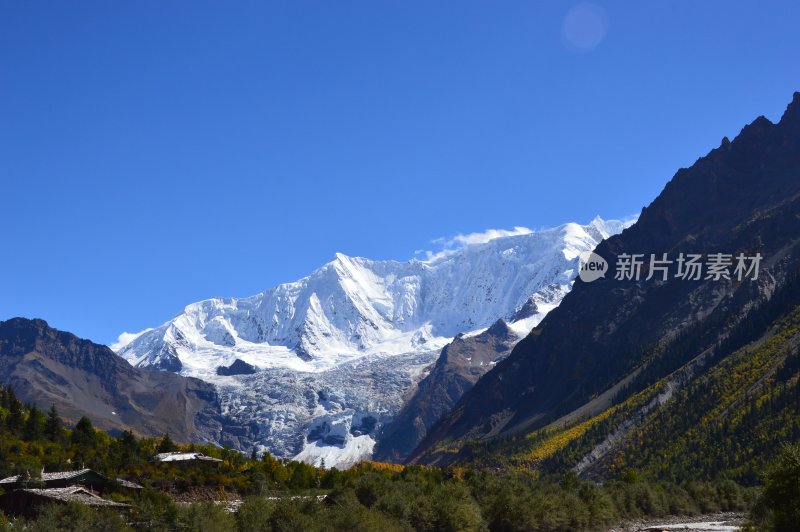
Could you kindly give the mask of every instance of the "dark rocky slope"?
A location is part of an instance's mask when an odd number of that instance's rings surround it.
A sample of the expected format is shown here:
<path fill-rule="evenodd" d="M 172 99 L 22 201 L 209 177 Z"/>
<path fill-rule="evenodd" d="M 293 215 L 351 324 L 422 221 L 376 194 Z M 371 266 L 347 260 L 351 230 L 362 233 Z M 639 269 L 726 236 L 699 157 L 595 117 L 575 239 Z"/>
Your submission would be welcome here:
<path fill-rule="evenodd" d="M 0 383 L 11 387 L 22 401 L 47 409 L 54 404 L 65 419 L 75 421 L 84 415 L 89 416 L 98 427 L 107 430 L 131 430 L 144 436 L 158 436 L 168 433 L 181 442 L 218 440 L 221 427 L 220 406 L 214 386 L 195 379 L 182 377 L 171 373 L 138 369 L 114 354 L 109 348 L 52 328 L 44 320 L 15 318 L 0 323 Z"/>
<path fill-rule="evenodd" d="M 561 304 L 493 370 L 484 376 L 432 430 L 411 456 L 410 462 L 445 463 L 457 459 L 465 441 L 484 440 L 541 427 L 580 406 L 638 371 L 628 387 L 641 387 L 666 374 L 723 340 L 736 330 L 749 309 L 769 299 L 800 268 L 800 128 L 800 92 L 796 95 L 777 125 L 762 117 L 745 127 L 732 143 L 725 138 L 721 145 L 687 169 L 681 169 L 630 229 L 601 243 L 596 251 L 609 261 L 611 274 L 592 283 L 577 282 Z M 681 253 L 707 253 L 760 254 L 764 257 L 758 281 L 719 280 L 646 279 L 647 265 L 640 281 L 613 279 L 618 256 L 623 253 L 666 254 L 673 260 Z"/>
<path fill-rule="evenodd" d="M 494 324 L 480 334 L 469 337 L 460 335 L 444 348 L 430 372 L 419 384 L 414 394 L 391 424 L 382 433 L 375 450 L 375 460 L 402 462 L 424 437 L 429 429 L 442 415 L 446 414 L 475 382 L 508 354 L 519 339 L 501 319 Z"/>

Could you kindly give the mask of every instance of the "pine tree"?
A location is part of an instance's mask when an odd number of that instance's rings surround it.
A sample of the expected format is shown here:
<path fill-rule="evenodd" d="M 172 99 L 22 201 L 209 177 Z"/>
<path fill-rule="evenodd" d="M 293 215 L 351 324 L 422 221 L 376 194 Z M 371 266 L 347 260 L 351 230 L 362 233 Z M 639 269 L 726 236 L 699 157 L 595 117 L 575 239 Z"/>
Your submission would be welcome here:
<path fill-rule="evenodd" d="M 6 421 L 6 428 L 13 434 L 19 434 L 23 426 L 24 422 L 23 409 L 22 405 L 16 397 L 12 390 L 8 389 L 6 393 L 6 398 L 8 405 L 9 414 Z"/>
<path fill-rule="evenodd" d="M 75 426 L 72 432 L 71 440 L 74 445 L 80 448 L 90 448 L 95 443 L 96 437 L 95 431 L 91 422 L 87 417 L 83 416 Z"/>
<path fill-rule="evenodd" d="M 178 449 L 177 445 L 172 441 L 168 433 L 163 436 L 163 437 L 157 449 L 157 453 L 161 453 L 176 452 Z"/>
<path fill-rule="evenodd" d="M 112 446 L 112 453 L 110 453 L 110 464 L 117 470 L 121 470 L 134 467 L 141 460 L 140 454 L 139 443 L 132 431 L 126 430 L 117 438 Z"/>
<path fill-rule="evenodd" d="M 37 441 L 42 438 L 45 420 L 43 415 L 36 406 L 32 406 L 29 411 L 28 417 L 23 430 L 23 438 L 27 441 Z"/>
<path fill-rule="evenodd" d="M 45 423 L 44 429 L 44 433 L 48 440 L 52 442 L 56 442 L 59 441 L 63 433 L 63 422 L 59 416 L 56 408 L 54 404 L 52 404 Z"/>

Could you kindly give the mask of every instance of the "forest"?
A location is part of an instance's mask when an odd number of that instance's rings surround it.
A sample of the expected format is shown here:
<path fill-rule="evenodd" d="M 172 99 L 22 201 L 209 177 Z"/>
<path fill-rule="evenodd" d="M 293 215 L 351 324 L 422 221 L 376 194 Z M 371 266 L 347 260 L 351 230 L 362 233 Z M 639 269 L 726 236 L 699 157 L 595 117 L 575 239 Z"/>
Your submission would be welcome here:
<path fill-rule="evenodd" d="M 773 530 L 788 530 L 780 526 L 780 509 L 793 507 L 786 504 L 787 486 L 795 486 L 794 501 L 800 501 L 795 487 L 800 476 L 800 450 L 788 446 L 779 468 L 766 475 L 767 487 L 745 486 L 726 478 L 675 482 L 659 478 L 646 470 L 628 469 L 603 482 L 581 480 L 573 473 L 546 473 L 538 469 L 404 467 L 396 465 L 366 462 L 344 471 L 314 467 L 304 463 L 277 459 L 266 453 L 259 457 L 208 445 L 176 445 L 167 434 L 161 438 L 139 438 L 127 431 L 115 437 L 95 429 L 85 416 L 69 429 L 53 408 L 47 413 L 20 403 L 10 388 L 0 388 L 0 477 L 27 472 L 34 486 L 38 472 L 90 468 L 111 478 L 129 479 L 145 487 L 135 493 L 113 488 L 108 498 L 131 505 L 128 511 L 96 510 L 75 504 L 49 506 L 34 518 L 26 519 L 0 515 L 0 526 L 9 530 L 198 530 L 208 531 L 357 530 L 490 530 L 494 531 L 533 530 L 595 530 L 634 518 L 700 514 L 721 511 L 752 512 L 760 527 L 774 522 Z M 215 463 L 190 465 L 152 460 L 155 453 L 194 450 L 223 460 Z M 241 501 L 235 508 L 214 501 Z"/>

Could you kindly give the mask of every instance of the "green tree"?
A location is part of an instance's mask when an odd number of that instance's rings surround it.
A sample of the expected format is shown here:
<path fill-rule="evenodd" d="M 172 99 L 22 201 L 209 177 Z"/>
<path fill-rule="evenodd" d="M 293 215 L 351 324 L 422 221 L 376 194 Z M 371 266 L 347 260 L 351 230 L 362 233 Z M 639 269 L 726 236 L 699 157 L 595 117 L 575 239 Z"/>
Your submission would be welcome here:
<path fill-rule="evenodd" d="M 48 440 L 52 442 L 58 442 L 61 438 L 63 434 L 63 423 L 54 404 L 52 404 L 47 416 L 44 427 L 44 433 Z"/>
<path fill-rule="evenodd" d="M 177 529 L 178 509 L 172 498 L 165 493 L 153 490 L 144 490 L 138 494 L 133 502 L 132 514 L 133 520 L 139 524 L 144 530 L 156 532 L 165 532 Z"/>
<path fill-rule="evenodd" d="M 97 450 L 98 436 L 90 420 L 84 416 L 78 422 L 72 431 L 70 438 L 73 451 L 73 460 L 75 464 L 81 467 L 88 467 L 97 468 L 100 464 L 96 463 L 92 463 L 92 458 L 96 456 Z"/>
<path fill-rule="evenodd" d="M 116 439 L 112 443 L 109 457 L 111 466 L 117 471 L 121 471 L 125 469 L 129 470 L 140 465 L 142 458 L 140 455 L 139 443 L 132 431 L 126 430 Z"/>
<path fill-rule="evenodd" d="M 239 531 L 244 532 L 269 532 L 271 528 L 269 523 L 269 519 L 275 507 L 275 502 L 259 497 L 252 497 L 245 500 L 236 513 L 236 518 Z"/>
<path fill-rule="evenodd" d="M 785 445 L 777 460 L 769 469 L 766 475 L 764 488 L 761 496 L 754 510 L 754 520 L 760 525 L 758 530 L 769 530 L 777 532 L 795 532 L 800 521 L 800 445 Z"/>
<path fill-rule="evenodd" d="M 181 529 L 202 532 L 231 532 L 236 530 L 236 522 L 231 514 L 219 505 L 211 503 L 206 503 L 202 504 L 193 504 L 180 512 L 179 523 Z"/>
<path fill-rule="evenodd" d="M 23 406 L 16 397 L 11 389 L 7 389 L 6 394 L 6 400 L 9 413 L 6 422 L 6 426 L 9 432 L 15 435 L 19 434 L 23 427 L 24 421 Z"/>
<path fill-rule="evenodd" d="M 90 419 L 83 415 L 73 429 L 71 437 L 71 443 L 80 448 L 90 448 L 96 443 L 96 433 Z"/>
<path fill-rule="evenodd" d="M 34 406 L 32 406 L 29 411 L 27 420 L 23 429 L 23 439 L 27 441 L 37 441 L 41 439 L 44 431 L 45 419 L 43 413 Z"/>
<path fill-rule="evenodd" d="M 177 452 L 178 448 L 177 445 L 172 441 L 168 433 L 163 436 L 158 446 L 157 451 L 159 453 Z"/>
<path fill-rule="evenodd" d="M 25 523 L 19 522 L 20 528 L 30 532 L 54 532 L 58 531 L 79 532 L 121 532 L 131 530 L 118 513 L 111 510 L 96 510 L 80 504 L 72 503 L 65 505 L 49 505 L 44 508 L 36 519 Z"/>
<path fill-rule="evenodd" d="M 289 500 L 282 500 L 277 503 L 269 517 L 268 521 L 271 528 L 274 532 L 294 532 L 302 530 L 306 531 L 315 529 L 315 521 L 313 511 L 313 507 L 306 505 L 301 506 L 297 501 Z"/>

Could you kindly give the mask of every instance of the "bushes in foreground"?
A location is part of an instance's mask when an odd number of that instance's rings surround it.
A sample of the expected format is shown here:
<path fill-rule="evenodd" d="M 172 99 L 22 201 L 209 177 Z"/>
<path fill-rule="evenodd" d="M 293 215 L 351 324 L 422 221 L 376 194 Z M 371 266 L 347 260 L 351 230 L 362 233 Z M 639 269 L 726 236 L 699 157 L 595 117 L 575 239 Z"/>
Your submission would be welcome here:
<path fill-rule="evenodd" d="M 628 473 L 621 479 L 603 485 L 582 481 L 569 474 L 557 480 L 542 480 L 523 473 L 502 476 L 468 473 L 465 477 L 443 476 L 441 470 L 409 468 L 404 471 L 368 470 L 346 478 L 321 502 L 315 497 L 287 496 L 275 499 L 254 496 L 247 498 L 234 514 L 226 511 L 223 506 L 209 503 L 179 506 L 163 493 L 149 491 L 138 496 L 129 515 L 123 520 L 111 514 L 66 506 L 50 508 L 38 519 L 25 523 L 18 521 L 14 526 L 28 526 L 27 530 L 54 530 L 57 523 L 73 523 L 76 531 L 135 529 L 262 532 L 267 531 L 331 531 L 335 530 L 426 531 L 560 531 L 593 530 L 631 518 L 697 514 L 713 511 L 746 511 L 754 497 L 754 492 L 729 481 L 680 485 L 649 481 Z"/>
<path fill-rule="evenodd" d="M 800 522 L 800 445 L 786 445 L 778 458 L 766 473 L 764 489 L 754 508 L 751 529 L 779 532 L 795 532 Z"/>

